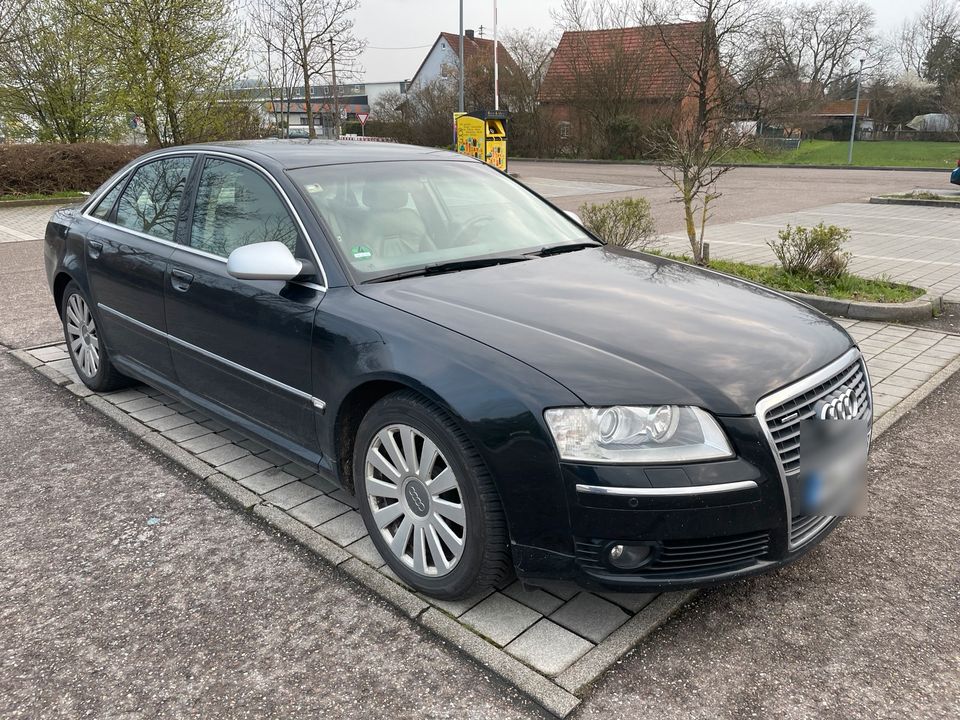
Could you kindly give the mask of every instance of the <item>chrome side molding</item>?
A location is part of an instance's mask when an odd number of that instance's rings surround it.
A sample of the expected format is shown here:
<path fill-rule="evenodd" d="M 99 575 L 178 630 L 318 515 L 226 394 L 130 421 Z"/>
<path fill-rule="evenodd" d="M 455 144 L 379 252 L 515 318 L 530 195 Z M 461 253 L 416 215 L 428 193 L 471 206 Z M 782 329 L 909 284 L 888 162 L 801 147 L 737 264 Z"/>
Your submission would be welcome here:
<path fill-rule="evenodd" d="M 577 492 L 587 494 L 622 496 L 651 497 L 671 497 L 730 492 L 758 488 L 757 483 L 753 479 L 733 482 L 705 485 L 666 487 L 621 487 L 580 484 L 575 485 Z"/>

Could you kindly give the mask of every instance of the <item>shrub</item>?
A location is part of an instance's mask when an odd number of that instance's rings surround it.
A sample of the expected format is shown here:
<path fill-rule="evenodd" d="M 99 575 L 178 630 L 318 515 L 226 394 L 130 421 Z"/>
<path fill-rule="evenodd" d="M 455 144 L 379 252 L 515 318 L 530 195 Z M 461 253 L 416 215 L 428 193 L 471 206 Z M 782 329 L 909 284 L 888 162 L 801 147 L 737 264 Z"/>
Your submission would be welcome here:
<path fill-rule="evenodd" d="M 0 195 L 39 194 L 49 194 L 68 191 L 92 191 L 128 162 L 150 149 L 144 146 L 118 145 L 95 143 L 70 144 L 40 143 L 28 144 L 0 145 Z"/>
<path fill-rule="evenodd" d="M 649 203 L 645 198 L 623 198 L 600 204 L 584 204 L 579 209 L 579 213 L 585 227 L 611 245 L 632 249 L 642 250 L 651 247 L 656 242 L 656 230 Z"/>
<path fill-rule="evenodd" d="M 821 223 L 812 228 L 794 227 L 789 225 L 778 233 L 779 239 L 768 243 L 783 270 L 788 273 L 800 275 L 813 275 L 834 279 L 846 274 L 851 255 L 842 248 L 850 238 L 850 230 L 832 225 L 828 226 Z"/>

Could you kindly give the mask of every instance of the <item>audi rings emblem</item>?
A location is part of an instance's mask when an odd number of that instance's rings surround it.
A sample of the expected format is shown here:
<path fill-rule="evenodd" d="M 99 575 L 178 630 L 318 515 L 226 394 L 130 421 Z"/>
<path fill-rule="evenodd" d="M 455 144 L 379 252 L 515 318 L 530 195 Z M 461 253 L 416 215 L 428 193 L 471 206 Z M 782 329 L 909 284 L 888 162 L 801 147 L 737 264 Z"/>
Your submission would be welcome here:
<path fill-rule="evenodd" d="M 859 414 L 860 406 L 853 389 L 847 386 L 841 386 L 836 393 L 821 400 L 815 405 L 815 415 L 818 419 L 825 420 L 837 419 L 848 420 L 855 419 Z"/>

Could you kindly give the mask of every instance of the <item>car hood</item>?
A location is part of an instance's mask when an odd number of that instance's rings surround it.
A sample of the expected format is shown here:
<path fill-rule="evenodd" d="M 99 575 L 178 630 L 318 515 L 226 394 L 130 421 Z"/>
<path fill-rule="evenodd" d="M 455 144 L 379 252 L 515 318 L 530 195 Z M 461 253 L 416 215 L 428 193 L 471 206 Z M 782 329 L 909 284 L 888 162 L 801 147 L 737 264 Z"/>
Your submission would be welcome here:
<path fill-rule="evenodd" d="M 830 363 L 854 344 L 842 328 L 817 311 L 774 292 L 731 277 L 659 257 L 604 247 L 469 271 L 357 286 L 360 293 L 494 347 L 549 375 L 590 405 L 631 404 L 684 404 L 701 406 L 718 414 L 753 415 L 757 399 Z"/>

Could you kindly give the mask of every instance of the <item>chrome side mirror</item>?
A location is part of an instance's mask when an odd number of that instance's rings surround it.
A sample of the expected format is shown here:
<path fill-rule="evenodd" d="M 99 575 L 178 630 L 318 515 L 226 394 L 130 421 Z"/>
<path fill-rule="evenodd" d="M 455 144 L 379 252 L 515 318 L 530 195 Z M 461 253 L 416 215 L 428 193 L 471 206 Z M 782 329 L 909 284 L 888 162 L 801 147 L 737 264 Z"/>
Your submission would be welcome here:
<path fill-rule="evenodd" d="M 227 260 L 227 273 L 238 279 L 288 281 L 300 275 L 303 269 L 302 263 L 294 257 L 286 245 L 276 241 L 269 241 L 242 246 L 232 251 Z"/>
<path fill-rule="evenodd" d="M 567 210 L 564 211 L 567 216 L 579 225 L 583 226 L 583 222 L 579 215 L 573 211 Z"/>

